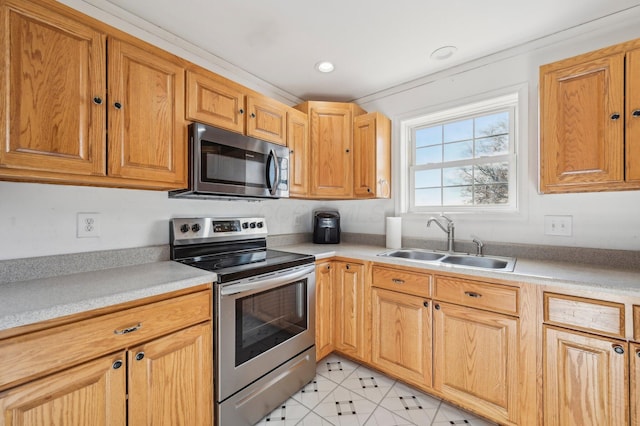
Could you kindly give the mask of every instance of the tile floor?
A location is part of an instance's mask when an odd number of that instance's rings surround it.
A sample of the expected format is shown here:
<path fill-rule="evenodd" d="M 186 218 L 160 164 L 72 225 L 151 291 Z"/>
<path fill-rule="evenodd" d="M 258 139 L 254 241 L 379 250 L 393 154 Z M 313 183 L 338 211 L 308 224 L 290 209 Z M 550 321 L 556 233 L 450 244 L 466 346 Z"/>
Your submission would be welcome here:
<path fill-rule="evenodd" d="M 487 426 L 495 424 L 458 409 L 411 387 L 342 357 L 332 354 L 320 361 L 317 366 L 315 379 L 257 424 L 261 426 L 332 426 L 435 426 L 458 425 Z"/>

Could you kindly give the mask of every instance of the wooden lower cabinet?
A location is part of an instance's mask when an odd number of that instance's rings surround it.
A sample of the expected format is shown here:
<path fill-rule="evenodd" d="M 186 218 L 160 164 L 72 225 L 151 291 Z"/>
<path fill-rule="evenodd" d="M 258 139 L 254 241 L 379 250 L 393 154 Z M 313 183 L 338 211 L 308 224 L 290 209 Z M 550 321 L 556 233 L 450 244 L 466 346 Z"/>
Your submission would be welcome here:
<path fill-rule="evenodd" d="M 631 425 L 636 426 L 640 425 L 640 344 L 636 343 L 630 343 L 630 387 L 631 385 L 630 394 Z"/>
<path fill-rule="evenodd" d="M 333 279 L 335 267 L 331 261 L 326 261 L 316 263 L 316 319 L 315 323 L 316 337 L 316 360 L 320 360 L 334 351 L 334 317 L 335 307 L 334 298 Z"/>
<path fill-rule="evenodd" d="M 434 336 L 434 389 L 446 398 L 464 407 L 486 415 L 505 424 L 519 424 L 519 381 L 518 377 L 519 365 L 518 318 L 486 311 L 440 302 L 434 302 L 433 318 Z"/>
<path fill-rule="evenodd" d="M 366 360 L 365 339 L 366 335 L 365 316 L 366 305 L 365 276 L 365 264 L 346 261 L 335 261 L 334 289 L 335 311 L 335 332 L 334 341 L 336 350 L 360 360 Z"/>
<path fill-rule="evenodd" d="M 100 358 L 62 372 L 48 376 L 0 393 L 0 426 L 59 426 L 78 425 L 113 426 L 126 424 L 126 354 L 122 352 L 116 354 Z M 42 356 L 55 356 L 44 351 Z"/>
<path fill-rule="evenodd" d="M 629 386 L 627 381 L 629 364 L 628 345 L 625 341 L 609 338 L 544 325 L 544 426 L 616 426 L 627 425 L 629 421 Z"/>
<path fill-rule="evenodd" d="M 430 387 L 432 383 L 432 329 L 431 310 L 432 303 L 423 297 L 391 291 L 374 287 L 371 292 L 372 298 L 372 324 L 371 363 L 376 367 L 406 381 L 422 387 Z"/>

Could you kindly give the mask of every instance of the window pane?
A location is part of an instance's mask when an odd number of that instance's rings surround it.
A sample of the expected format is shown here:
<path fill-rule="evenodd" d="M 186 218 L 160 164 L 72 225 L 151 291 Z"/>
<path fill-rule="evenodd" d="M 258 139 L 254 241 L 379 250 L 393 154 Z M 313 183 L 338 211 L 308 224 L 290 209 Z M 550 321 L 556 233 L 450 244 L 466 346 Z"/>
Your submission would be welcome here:
<path fill-rule="evenodd" d="M 444 142 L 448 142 L 459 141 L 473 138 L 473 120 L 469 119 L 469 120 L 460 121 L 444 125 Z"/>
<path fill-rule="evenodd" d="M 474 202 L 476 204 L 507 204 L 509 201 L 509 197 L 508 184 L 504 183 L 505 184 L 482 185 L 478 185 L 475 187 Z"/>
<path fill-rule="evenodd" d="M 415 172 L 415 188 L 440 187 L 441 185 L 441 169 L 435 169 L 431 170 L 424 170 Z"/>
<path fill-rule="evenodd" d="M 476 145 L 476 157 L 492 156 L 497 155 L 501 155 L 508 154 L 509 150 L 509 135 L 502 135 L 493 137 L 478 139 L 475 141 Z"/>
<path fill-rule="evenodd" d="M 444 161 L 454 161 L 473 158 L 473 140 L 460 142 L 448 144 L 444 145 Z"/>
<path fill-rule="evenodd" d="M 472 166 L 465 166 L 463 167 L 445 168 L 443 171 L 443 186 L 470 185 L 473 183 Z"/>
<path fill-rule="evenodd" d="M 477 138 L 485 136 L 491 136 L 509 133 L 509 113 L 506 111 L 475 118 L 475 137 Z"/>
<path fill-rule="evenodd" d="M 464 186 L 460 187 L 446 187 L 442 189 L 443 193 L 443 205 L 468 205 L 472 204 L 472 200 L 473 188 L 470 186 Z"/>
<path fill-rule="evenodd" d="M 433 127 L 423 128 L 416 130 L 415 135 L 416 147 L 425 147 L 423 146 L 442 144 L 442 126 L 435 126 Z"/>
<path fill-rule="evenodd" d="M 442 163 L 442 145 L 437 145 L 424 148 L 420 148 L 416 149 L 416 165 L 419 165 L 435 163 Z"/>
<path fill-rule="evenodd" d="M 500 163 L 494 163 L 475 165 L 474 168 L 474 175 L 476 184 L 506 183 L 508 182 L 509 172 L 508 163 L 504 162 Z"/>
<path fill-rule="evenodd" d="M 429 189 L 415 189 L 415 206 L 441 206 L 441 188 L 431 188 Z"/>

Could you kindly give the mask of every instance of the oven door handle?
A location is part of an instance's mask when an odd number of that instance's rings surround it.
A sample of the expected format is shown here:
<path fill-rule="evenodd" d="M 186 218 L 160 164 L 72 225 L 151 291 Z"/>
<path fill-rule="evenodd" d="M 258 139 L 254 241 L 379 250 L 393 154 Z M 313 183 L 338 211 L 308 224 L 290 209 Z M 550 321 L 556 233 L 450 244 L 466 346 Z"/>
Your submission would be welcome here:
<path fill-rule="evenodd" d="M 297 280 L 315 271 L 315 265 L 311 265 L 283 275 L 278 275 L 270 278 L 260 279 L 250 282 L 241 282 L 220 287 L 220 296 L 227 296 L 251 292 L 262 291 L 272 289 Z"/>

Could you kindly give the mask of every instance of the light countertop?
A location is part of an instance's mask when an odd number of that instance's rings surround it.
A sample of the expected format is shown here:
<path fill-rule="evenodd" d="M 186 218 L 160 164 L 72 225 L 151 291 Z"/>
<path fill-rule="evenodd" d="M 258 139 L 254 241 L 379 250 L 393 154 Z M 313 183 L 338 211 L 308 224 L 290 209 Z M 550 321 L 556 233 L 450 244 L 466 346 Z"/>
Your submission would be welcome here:
<path fill-rule="evenodd" d="M 212 282 L 217 278 L 214 273 L 170 261 L 159 262 L 107 269 L 11 283 L 0 285 L 0 330 L 16 327 L 127 302 Z"/>

